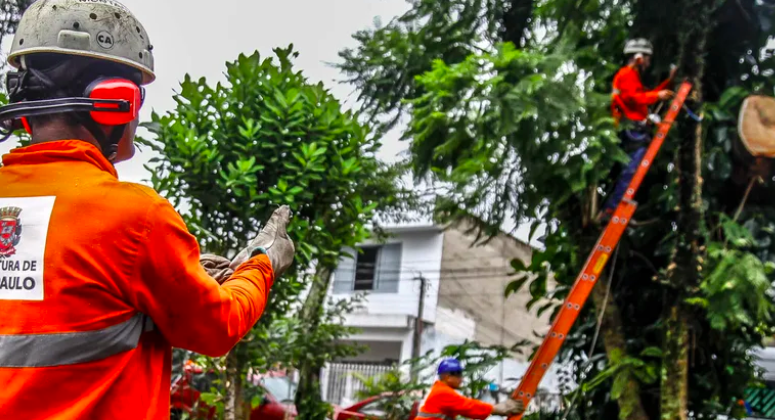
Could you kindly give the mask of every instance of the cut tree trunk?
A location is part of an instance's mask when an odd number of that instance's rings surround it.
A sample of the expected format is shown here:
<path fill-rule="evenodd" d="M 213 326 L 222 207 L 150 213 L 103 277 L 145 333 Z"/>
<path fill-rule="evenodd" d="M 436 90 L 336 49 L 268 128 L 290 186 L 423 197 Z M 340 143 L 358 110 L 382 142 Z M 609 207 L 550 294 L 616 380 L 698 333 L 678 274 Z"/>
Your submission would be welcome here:
<path fill-rule="evenodd" d="M 606 307 L 601 321 L 600 331 L 605 349 L 608 363 L 615 364 L 627 355 L 626 343 L 619 309 L 610 294 L 606 297 L 606 284 L 601 280 L 592 290 L 592 299 L 599 316 L 600 308 Z M 640 383 L 631 375 L 625 388 L 617 402 L 619 406 L 619 418 L 623 420 L 650 420 L 642 404 L 640 394 Z"/>
<path fill-rule="evenodd" d="M 665 314 L 664 351 L 661 381 L 661 420 L 686 420 L 688 415 L 688 364 L 688 335 L 692 320 L 690 313 L 682 304 L 687 290 L 700 284 L 702 267 L 701 232 L 703 216 L 702 201 L 701 155 L 702 149 L 702 124 L 688 118 L 679 118 L 678 131 L 679 146 L 676 167 L 679 180 L 678 196 L 679 208 L 677 229 L 678 239 L 667 274 L 669 283 L 676 291 L 677 299 L 672 307 L 668 306 Z M 704 0 L 684 0 L 678 5 L 685 25 L 679 29 L 680 54 L 679 69 L 693 85 L 693 90 L 686 102 L 687 106 L 698 114 L 702 105 L 702 80 L 705 64 L 703 59 L 706 49 L 706 42 L 710 28 L 710 14 L 712 10 Z"/>

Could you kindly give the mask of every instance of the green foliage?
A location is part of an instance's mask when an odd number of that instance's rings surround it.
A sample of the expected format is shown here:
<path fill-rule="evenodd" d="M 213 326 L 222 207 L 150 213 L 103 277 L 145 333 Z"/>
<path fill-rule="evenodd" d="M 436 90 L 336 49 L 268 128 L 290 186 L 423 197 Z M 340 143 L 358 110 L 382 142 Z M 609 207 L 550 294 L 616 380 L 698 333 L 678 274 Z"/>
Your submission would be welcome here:
<path fill-rule="evenodd" d="M 583 88 L 592 86 L 592 80 L 573 71 L 569 52 L 562 48 L 548 54 L 516 50 L 512 44 L 499 44 L 495 53 L 473 55 L 461 63 L 450 66 L 437 61 L 432 70 L 416 80 L 428 92 L 412 102 L 412 120 L 405 136 L 413 139 L 411 150 L 416 175 L 422 177 L 432 171 L 433 179 L 448 189 L 436 207 L 443 216 L 458 218 L 466 212 L 483 215 L 488 225 L 497 227 L 508 217 L 519 219 L 536 216 L 546 209 L 548 196 L 553 198 L 552 206 L 559 206 L 603 177 L 596 167 L 601 162 L 626 162 L 626 156 L 616 147 L 612 119 L 601 113 L 590 113 L 582 105 L 582 98 L 600 103 L 603 97 Z"/>
<path fill-rule="evenodd" d="M 505 18 L 508 6 L 501 1 L 495 0 L 460 1 L 444 0 L 411 0 L 413 7 L 403 15 L 398 17 L 385 26 L 358 32 L 352 36 L 359 44 L 356 49 L 346 49 L 339 54 L 343 61 L 340 67 L 348 76 L 348 81 L 357 87 L 367 115 L 374 120 L 383 120 L 382 129 L 394 127 L 405 109 L 405 100 L 419 98 L 424 92 L 424 88 L 413 80 L 431 69 L 435 60 L 441 60 L 448 64 L 460 63 L 478 50 L 476 44 L 480 42 L 491 42 L 505 33 L 508 29 L 496 21 Z"/>
<path fill-rule="evenodd" d="M 708 311 L 708 317 L 712 327 L 719 330 L 734 329 L 744 326 L 751 327 L 756 327 L 759 322 L 766 322 L 770 320 L 773 307 L 772 302 L 772 286 L 767 274 L 772 272 L 772 265 L 765 266 L 755 255 L 741 251 L 724 249 L 720 244 L 713 243 L 709 245 L 709 257 L 711 262 L 708 276 L 704 280 L 701 286 L 702 294 L 706 297 L 689 299 L 700 304 Z"/>
<path fill-rule="evenodd" d="M 756 241 L 752 234 L 744 227 L 739 225 L 722 213 L 720 219 L 726 243 L 712 242 L 708 244 L 708 266 L 705 271 L 706 275 L 700 287 L 700 296 L 688 299 L 689 303 L 698 305 L 705 309 L 712 328 L 723 331 L 745 327 L 753 329 L 770 322 L 774 307 L 773 300 L 772 280 L 768 276 L 772 274 L 775 263 L 771 262 L 763 263 L 754 253 L 747 251 L 755 247 Z"/>
<path fill-rule="evenodd" d="M 385 166 L 374 157 L 381 144 L 352 112 L 342 110 L 339 103 L 322 84 L 311 84 L 292 64 L 297 54 L 291 47 L 274 49 L 275 57 L 263 59 L 257 52 L 226 64 L 226 82 L 212 85 L 203 78 L 196 81 L 187 75 L 174 98 L 177 107 L 163 115 L 153 113 L 151 122 L 145 124 L 154 138 L 138 141 L 159 154 L 148 165 L 154 187 L 178 208 L 192 232 L 198 236 L 203 251 L 232 257 L 252 239 L 275 208 L 286 203 L 294 213 L 288 231 L 297 248 L 296 263 L 282 278 L 276 279 L 264 314 L 257 325 L 232 352 L 232 362 L 237 364 L 244 383 L 247 371 L 263 371 L 281 366 L 296 367 L 312 359 L 325 361 L 352 354 L 356 350 L 334 343 L 354 331 L 341 325 L 341 319 L 356 301 L 334 302 L 319 313 L 319 320 L 312 329 L 291 315 L 306 284 L 316 277 L 311 274 L 312 267 L 334 269 L 344 248 L 361 243 L 372 233 L 368 226 L 378 213 L 400 212 L 412 199 L 397 186 L 401 168 Z M 317 400 L 312 406 L 328 411 L 328 406 Z M 216 359 L 211 365 L 223 363 Z"/>
<path fill-rule="evenodd" d="M 305 268 L 313 259 L 328 266 L 335 266 L 341 248 L 361 242 L 369 235 L 364 222 L 370 220 L 380 205 L 399 203 L 400 193 L 395 189 L 393 173 L 373 157 L 380 144 L 351 112 L 345 112 L 322 84 L 309 84 L 301 73 L 293 70 L 292 59 L 298 55 L 291 48 L 275 50 L 276 59 L 263 59 L 256 53 L 227 64 L 228 83 L 211 86 L 203 78 L 195 82 L 187 75 L 176 98 L 176 110 L 163 116 L 154 113 L 148 128 L 158 139 L 147 143 L 153 150 L 166 157 L 153 160 L 150 169 L 154 186 L 178 206 L 185 202 L 191 209 L 183 213 L 192 230 L 208 235 L 202 241 L 204 250 L 221 254 L 233 253 L 256 233 L 261 221 L 277 206 L 287 203 L 295 211 L 290 231 L 299 248 L 298 263 Z"/>
<path fill-rule="evenodd" d="M 505 293 L 528 287 L 532 297 L 527 306 L 539 312 L 553 311 L 555 316 L 599 232 L 588 220 L 612 187 L 617 167 L 626 161 L 611 124 L 608 97 L 613 74 L 625 61 L 620 51 L 627 37 L 649 37 L 657 47 L 652 70 L 641 76 L 648 87 L 658 84 L 678 57 L 678 42 L 688 25 L 677 12 L 685 3 L 647 0 L 537 1 L 455 2 L 456 8 L 478 18 L 459 21 L 471 36 L 465 41 L 427 38 L 427 34 L 458 22 L 444 17 L 448 2 L 412 2 L 412 10 L 383 29 L 357 33 L 358 48 L 343 52 L 343 69 L 361 90 L 366 111 L 372 119 L 409 117 L 404 139 L 411 142 L 411 162 L 415 175 L 431 182 L 438 192 L 437 217 L 455 220 L 475 213 L 484 223 L 479 227 L 483 235 L 494 235 L 503 224 L 532 222 L 531 237 L 540 225 L 549 228 L 542 247 L 528 265 L 513 263 L 518 275 Z M 572 418 L 614 418 L 626 414 L 629 402 L 614 403 L 628 377 L 641 382 L 641 401 L 650 417 L 659 416 L 660 384 L 652 373 L 663 360 L 654 350 L 662 347 L 665 309 L 689 301 L 695 323 L 690 332 L 690 408 L 695 415 L 712 417 L 727 410 L 756 379 L 749 350 L 759 345 L 773 328 L 771 294 L 774 224 L 772 173 L 756 186 L 736 223 L 730 224 L 749 180 L 748 162 L 738 156 L 737 117 L 741 100 L 749 93 L 772 95 L 775 60 L 761 52 L 771 32 L 772 11 L 758 1 L 742 0 L 693 7 L 712 7 L 714 12 L 701 94 L 704 98 L 703 202 L 706 219 L 699 225 L 719 227 L 703 234 L 702 285 L 676 289 L 663 283 L 664 273 L 677 246 L 678 179 L 674 161 L 678 144 L 675 132 L 669 136 L 639 191 L 637 220 L 648 221 L 643 227 L 630 227 L 622 239 L 611 294 L 620 311 L 627 356 L 607 361 L 600 341 L 591 361 L 588 353 L 597 322 L 594 311 L 585 307 L 565 343 L 559 359 L 574 361 L 573 376 L 591 378 Z M 520 51 L 492 27 L 509 26 L 493 9 L 506 9 L 531 2 L 532 7 L 527 39 Z M 686 116 L 682 113 L 677 124 L 684 124 Z M 410 53 L 411 65 L 402 64 Z"/>
<path fill-rule="evenodd" d="M 322 365 L 329 361 L 344 359 L 355 356 L 361 352 L 361 347 L 341 343 L 349 336 L 358 332 L 357 328 L 344 326 L 345 316 L 353 311 L 362 301 L 362 296 L 356 295 L 349 299 L 336 300 L 330 299 L 320 320 L 320 324 L 313 335 L 307 334 L 307 329 L 300 319 L 296 317 L 286 319 L 278 322 L 278 329 L 286 332 L 280 335 L 285 337 L 280 346 L 271 349 L 271 351 L 289 358 L 297 365 L 307 363 L 313 366 Z"/>
<path fill-rule="evenodd" d="M 636 377 L 641 383 L 648 384 L 654 384 L 658 378 L 657 376 L 658 364 L 634 357 L 630 356 L 623 356 L 618 352 L 614 351 L 610 357 L 608 367 L 583 384 L 581 388 L 581 392 L 589 392 L 609 380 L 612 380 L 610 390 L 611 398 L 616 399 L 620 398 L 631 376 Z M 642 352 L 641 357 L 656 357 L 658 362 L 662 356 L 661 350 L 655 347 L 649 347 Z"/>

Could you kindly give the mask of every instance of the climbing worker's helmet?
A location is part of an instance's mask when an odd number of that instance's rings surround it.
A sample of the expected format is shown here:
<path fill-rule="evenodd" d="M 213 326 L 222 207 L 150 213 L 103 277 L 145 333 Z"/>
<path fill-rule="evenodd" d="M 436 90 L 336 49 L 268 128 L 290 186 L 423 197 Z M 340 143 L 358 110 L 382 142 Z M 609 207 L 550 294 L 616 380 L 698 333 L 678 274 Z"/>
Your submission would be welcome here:
<path fill-rule="evenodd" d="M 24 69 L 24 59 L 27 55 L 39 53 L 52 53 L 94 58 L 126 65 L 140 71 L 142 75 L 141 85 L 150 83 L 155 80 L 154 67 L 153 48 L 146 31 L 142 25 L 124 5 L 114 0 L 41 0 L 33 3 L 23 15 L 19 23 L 8 58 L 9 64 L 18 69 Z"/>
<path fill-rule="evenodd" d="M 624 54 L 627 55 L 636 54 L 653 55 L 653 47 L 652 43 L 648 40 L 643 38 L 638 38 L 627 41 L 624 48 Z"/>
<path fill-rule="evenodd" d="M 449 358 L 442 361 L 439 365 L 437 373 L 439 375 L 446 374 L 450 374 L 457 375 L 462 374 L 463 368 L 461 362 L 457 359 L 453 358 Z"/>

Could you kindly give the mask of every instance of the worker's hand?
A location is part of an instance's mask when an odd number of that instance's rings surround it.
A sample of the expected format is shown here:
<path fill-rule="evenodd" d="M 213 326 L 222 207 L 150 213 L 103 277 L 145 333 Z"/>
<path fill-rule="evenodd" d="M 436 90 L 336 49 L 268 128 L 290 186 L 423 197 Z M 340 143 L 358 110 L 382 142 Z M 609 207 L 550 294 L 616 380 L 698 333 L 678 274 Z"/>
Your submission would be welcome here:
<path fill-rule="evenodd" d="M 671 98 L 674 96 L 674 92 L 670 90 L 665 89 L 658 92 L 658 98 L 661 100 L 666 100 Z"/>
<path fill-rule="evenodd" d="M 515 400 L 510 398 L 494 406 L 492 411 L 492 415 L 507 416 L 511 416 L 520 414 L 524 412 L 524 404 L 522 400 Z"/>
<path fill-rule="evenodd" d="M 286 231 L 290 218 L 290 208 L 287 206 L 282 206 L 275 211 L 270 219 L 259 234 L 232 262 L 230 268 L 235 269 L 250 257 L 252 252 L 257 249 L 268 256 L 271 262 L 275 278 L 279 277 L 281 274 L 289 268 L 293 261 L 295 252 L 295 248 L 293 243 L 288 236 Z"/>
<path fill-rule="evenodd" d="M 204 254 L 200 256 L 200 263 L 208 274 L 221 284 L 233 274 L 234 270 L 230 268 L 231 261 L 223 257 L 211 254 Z"/>

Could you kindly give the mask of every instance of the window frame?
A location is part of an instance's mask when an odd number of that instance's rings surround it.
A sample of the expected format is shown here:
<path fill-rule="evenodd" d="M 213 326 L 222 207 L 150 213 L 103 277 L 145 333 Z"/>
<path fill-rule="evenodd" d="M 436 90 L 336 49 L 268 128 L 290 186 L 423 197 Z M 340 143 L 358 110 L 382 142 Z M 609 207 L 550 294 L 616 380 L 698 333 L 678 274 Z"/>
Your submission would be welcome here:
<path fill-rule="evenodd" d="M 354 273 L 352 285 L 352 291 L 357 292 L 373 292 L 377 290 L 378 272 L 380 264 L 381 256 L 384 245 L 381 244 L 377 245 L 370 245 L 360 246 L 356 247 L 357 253 L 354 266 Z M 374 265 L 371 271 L 371 287 L 360 289 L 355 286 L 359 283 L 358 276 L 359 269 L 358 265 L 361 261 L 362 254 L 361 251 L 366 249 L 375 250 Z M 364 279 L 359 281 L 364 282 Z"/>

